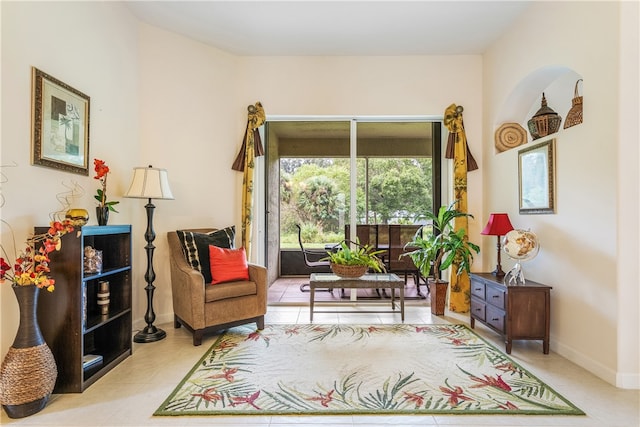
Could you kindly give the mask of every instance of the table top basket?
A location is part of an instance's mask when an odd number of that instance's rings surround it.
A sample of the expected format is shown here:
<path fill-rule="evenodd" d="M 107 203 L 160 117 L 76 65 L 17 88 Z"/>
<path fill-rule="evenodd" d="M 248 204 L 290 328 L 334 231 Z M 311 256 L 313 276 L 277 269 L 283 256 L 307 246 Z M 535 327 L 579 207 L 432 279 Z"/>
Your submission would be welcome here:
<path fill-rule="evenodd" d="M 362 265 L 348 265 L 332 263 L 331 262 L 330 266 L 333 273 L 340 277 L 345 278 L 358 278 L 364 275 L 368 271 L 368 266 Z"/>

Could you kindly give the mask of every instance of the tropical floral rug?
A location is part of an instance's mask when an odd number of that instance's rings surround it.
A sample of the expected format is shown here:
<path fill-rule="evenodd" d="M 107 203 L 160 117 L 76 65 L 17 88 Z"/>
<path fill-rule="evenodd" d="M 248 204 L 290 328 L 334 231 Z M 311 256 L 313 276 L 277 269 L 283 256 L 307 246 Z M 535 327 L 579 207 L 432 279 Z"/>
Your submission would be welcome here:
<path fill-rule="evenodd" d="M 485 341 L 464 325 L 269 325 L 261 332 L 242 327 L 223 333 L 153 415 L 245 415 L 306 414 L 310 415 L 349 414 L 494 414 L 585 415 L 582 411 L 496 348 Z"/>

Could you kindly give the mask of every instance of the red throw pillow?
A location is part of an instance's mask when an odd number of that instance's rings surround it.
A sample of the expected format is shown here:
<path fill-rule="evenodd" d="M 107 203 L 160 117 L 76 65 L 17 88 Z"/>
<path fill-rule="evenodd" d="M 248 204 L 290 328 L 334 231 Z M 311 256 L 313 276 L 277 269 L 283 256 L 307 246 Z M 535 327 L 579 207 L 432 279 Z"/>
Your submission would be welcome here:
<path fill-rule="evenodd" d="M 234 249 L 228 249 L 210 245 L 209 250 L 210 266 L 212 278 L 212 285 L 226 282 L 244 280 L 249 280 L 248 266 L 246 258 L 246 253 L 244 248 Z"/>

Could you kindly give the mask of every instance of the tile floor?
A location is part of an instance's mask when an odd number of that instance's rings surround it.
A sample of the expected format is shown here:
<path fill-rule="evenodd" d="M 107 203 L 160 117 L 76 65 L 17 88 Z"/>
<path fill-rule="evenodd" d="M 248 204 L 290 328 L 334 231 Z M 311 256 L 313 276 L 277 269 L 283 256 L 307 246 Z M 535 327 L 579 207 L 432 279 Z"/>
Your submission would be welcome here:
<path fill-rule="evenodd" d="M 588 427 L 635 427 L 640 425 L 640 391 L 617 389 L 553 352 L 543 356 L 540 342 L 515 342 L 511 357 L 587 413 L 586 416 L 369 416 L 299 416 L 153 417 L 152 414 L 214 341 L 214 335 L 204 338 L 202 346 L 194 347 L 190 335 L 183 328 L 175 330 L 171 324 L 159 324 L 167 333 L 167 338 L 156 343 L 134 344 L 133 355 L 127 359 L 81 394 L 54 395 L 46 408 L 38 413 L 24 419 L 10 419 L 2 412 L 0 424 L 15 426 L 206 426 L 298 427 L 323 425 L 340 426 L 406 426 L 565 426 Z M 266 322 L 288 324 L 309 322 L 309 308 L 303 303 L 283 300 L 269 304 Z M 314 323 L 368 323 L 375 324 L 400 322 L 400 315 L 392 313 L 378 314 L 356 313 L 362 305 L 353 307 L 355 313 L 315 314 Z M 450 313 L 441 317 L 431 316 L 426 300 L 415 300 L 407 302 L 405 322 L 421 324 L 438 323 L 468 323 L 467 316 Z M 475 328 L 478 333 L 502 349 L 502 345 L 494 333 L 480 325 Z"/>

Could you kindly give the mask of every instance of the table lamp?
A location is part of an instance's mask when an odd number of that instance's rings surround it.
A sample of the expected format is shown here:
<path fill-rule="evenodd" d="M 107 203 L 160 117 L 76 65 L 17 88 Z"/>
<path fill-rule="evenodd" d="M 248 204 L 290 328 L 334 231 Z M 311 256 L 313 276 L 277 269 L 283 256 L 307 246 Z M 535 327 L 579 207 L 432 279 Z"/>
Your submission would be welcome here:
<path fill-rule="evenodd" d="M 491 213 L 487 224 L 481 233 L 484 235 L 493 235 L 497 236 L 497 264 L 496 269 L 491 273 L 499 278 L 504 277 L 505 273 L 501 267 L 501 251 L 500 253 L 501 246 L 500 237 L 514 229 L 509 219 L 508 214 L 504 213 Z"/>
<path fill-rule="evenodd" d="M 124 196 L 131 198 L 144 198 L 149 200 L 145 206 L 147 215 L 147 228 L 145 233 L 147 260 L 147 270 L 145 274 L 147 301 L 147 310 L 145 315 L 146 327 L 135 335 L 133 341 L 139 343 L 145 343 L 157 341 L 166 337 L 166 332 L 153 325 L 156 316 L 153 309 L 153 301 L 155 273 L 153 267 L 153 258 L 155 233 L 153 229 L 153 215 L 155 207 L 152 203 L 152 199 L 174 199 L 169 186 L 167 171 L 164 169 L 153 168 L 150 164 L 148 168 L 140 167 L 134 168 L 134 173 L 132 181 L 128 191 Z"/>

